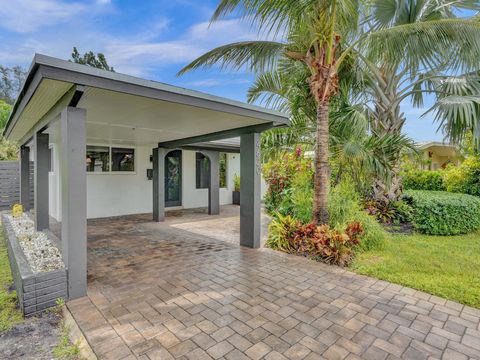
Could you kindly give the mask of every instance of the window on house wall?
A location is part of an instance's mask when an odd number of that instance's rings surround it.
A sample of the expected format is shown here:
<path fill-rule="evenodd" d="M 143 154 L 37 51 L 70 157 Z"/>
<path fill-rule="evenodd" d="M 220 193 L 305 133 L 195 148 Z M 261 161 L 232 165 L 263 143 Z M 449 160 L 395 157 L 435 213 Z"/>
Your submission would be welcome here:
<path fill-rule="evenodd" d="M 117 171 L 122 172 L 132 172 L 135 170 L 134 161 L 134 149 L 128 148 L 118 148 L 112 147 L 111 151 L 112 163 L 112 170 L 113 172 Z"/>
<path fill-rule="evenodd" d="M 97 172 L 95 173 L 104 172 L 109 172 L 110 155 L 110 151 L 109 147 L 101 146 L 97 146 L 87 145 L 86 156 L 86 168 L 87 172 Z"/>
<path fill-rule="evenodd" d="M 209 184 L 209 176 L 210 170 L 209 165 L 209 161 L 207 157 L 201 153 L 197 152 L 196 155 L 196 187 L 197 189 L 201 189 L 208 188 Z"/>
<path fill-rule="evenodd" d="M 226 188 L 227 186 L 227 154 L 225 153 L 220 153 L 219 156 L 219 170 L 220 178 L 219 180 L 220 188 Z"/>

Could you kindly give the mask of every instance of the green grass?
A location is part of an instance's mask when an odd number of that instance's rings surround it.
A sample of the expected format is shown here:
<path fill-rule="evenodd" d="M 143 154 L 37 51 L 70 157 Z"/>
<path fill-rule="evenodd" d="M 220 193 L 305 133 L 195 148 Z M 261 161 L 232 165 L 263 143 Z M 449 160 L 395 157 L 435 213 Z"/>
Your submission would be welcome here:
<path fill-rule="evenodd" d="M 16 306 L 17 301 L 15 292 L 9 292 L 8 288 L 12 285 L 13 281 L 10 268 L 5 241 L 3 237 L 3 230 L 0 225 L 0 332 L 6 331 L 16 324 L 22 321 L 22 317 L 21 313 Z"/>
<path fill-rule="evenodd" d="M 69 338 L 69 330 L 67 326 L 63 324 L 61 331 L 59 342 L 53 350 L 53 353 L 56 359 L 63 360 L 75 360 L 82 359 L 80 353 L 80 349 L 78 343 L 72 344 Z"/>
<path fill-rule="evenodd" d="M 480 308 L 480 233 L 459 236 L 431 236 L 418 234 L 412 235 L 394 235 L 389 238 L 383 248 L 360 253 L 352 266 L 352 270 L 358 273 L 374 277 L 410 287 L 451 300 L 475 307 Z"/>

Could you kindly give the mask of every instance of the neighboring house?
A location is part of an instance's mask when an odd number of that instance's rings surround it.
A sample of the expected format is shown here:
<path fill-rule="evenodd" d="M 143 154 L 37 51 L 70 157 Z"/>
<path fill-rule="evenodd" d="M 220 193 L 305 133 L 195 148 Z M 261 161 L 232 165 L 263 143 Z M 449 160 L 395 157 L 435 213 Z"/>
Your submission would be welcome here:
<path fill-rule="evenodd" d="M 429 170 L 436 170 L 444 168 L 449 164 L 452 163 L 459 166 L 460 160 L 460 155 L 458 147 L 454 145 L 446 143 L 431 141 L 428 142 L 421 142 L 417 144 L 417 147 L 423 155 L 424 160 L 425 158 L 425 163 L 421 165 L 422 169 Z"/>
<path fill-rule="evenodd" d="M 48 229 L 50 216 L 61 222 L 61 238 L 63 259 L 67 267 L 69 299 L 86 295 L 87 218 L 143 213 L 152 213 L 152 221 L 164 221 L 166 209 L 207 207 L 209 215 L 219 214 L 221 204 L 232 203 L 233 175 L 238 173 L 241 179 L 240 206 L 240 245 L 256 248 L 260 245 L 261 164 L 260 159 L 260 133 L 271 128 L 290 125 L 288 116 L 279 112 L 244 103 L 160 83 L 98 69 L 42 55 L 36 55 L 4 132 L 7 139 L 15 141 L 20 144 L 20 197 L 25 209 L 29 211 L 29 159 L 34 158 L 34 217 L 36 230 Z"/>

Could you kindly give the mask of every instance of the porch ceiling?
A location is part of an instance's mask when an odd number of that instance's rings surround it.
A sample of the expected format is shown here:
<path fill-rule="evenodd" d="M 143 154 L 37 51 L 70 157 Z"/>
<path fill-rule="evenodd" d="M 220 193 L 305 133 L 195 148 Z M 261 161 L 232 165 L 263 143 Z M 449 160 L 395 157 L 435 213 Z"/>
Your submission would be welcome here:
<path fill-rule="evenodd" d="M 259 125 L 283 126 L 289 123 L 287 115 L 255 106 L 147 80 L 101 70 L 41 55 L 36 55 L 25 84 L 15 106 L 4 133 L 8 139 L 24 142 L 36 131 L 46 124 L 55 120 L 61 110 L 71 102 L 78 85 L 84 93 L 76 106 L 87 110 L 87 142 L 95 143 L 152 144 L 177 140 Z"/>

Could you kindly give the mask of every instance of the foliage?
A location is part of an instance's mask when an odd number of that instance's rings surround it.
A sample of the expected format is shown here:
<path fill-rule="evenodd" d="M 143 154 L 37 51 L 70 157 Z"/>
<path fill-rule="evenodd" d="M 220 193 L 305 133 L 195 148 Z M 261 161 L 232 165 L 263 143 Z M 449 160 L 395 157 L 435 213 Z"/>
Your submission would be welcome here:
<path fill-rule="evenodd" d="M 287 152 L 278 160 L 272 160 L 263 165 L 263 175 L 268 187 L 265 197 L 265 205 L 267 212 L 272 213 L 279 210 L 279 208 L 283 201 L 283 205 L 291 203 L 288 192 L 291 186 L 292 179 L 294 178 L 295 174 L 304 173 L 313 173 L 311 160 L 305 157 L 301 149 L 298 149 L 294 152 Z M 282 213 L 287 213 L 290 211 L 282 211 Z"/>
<path fill-rule="evenodd" d="M 452 165 L 447 166 L 447 168 L 444 172 L 443 178 L 443 182 L 447 191 L 451 192 L 468 194 L 478 196 L 480 196 L 480 156 L 471 155 L 464 160 L 461 165 L 457 167 Z"/>
<path fill-rule="evenodd" d="M 227 154 L 222 152 L 223 153 L 219 153 L 219 173 L 220 175 L 219 180 L 219 184 L 220 188 L 226 188 L 227 186 Z"/>
<path fill-rule="evenodd" d="M 79 64 L 86 65 L 96 68 L 113 72 L 115 72 L 113 67 L 109 66 L 104 54 L 102 53 L 98 53 L 96 54 L 91 51 L 87 52 L 82 55 L 81 56 L 76 47 L 74 47 L 72 52 L 70 61 L 74 62 Z"/>
<path fill-rule="evenodd" d="M 410 190 L 405 193 L 405 197 L 411 202 L 413 209 L 413 222 L 416 229 L 424 233 L 434 235 L 453 235 L 470 233 L 480 228 L 480 199 L 471 195 L 434 191 L 422 191 Z"/>
<path fill-rule="evenodd" d="M 18 95 L 25 80 L 27 73 L 24 69 L 19 66 L 9 67 L 4 66 L 0 65 L 0 100 L 4 100 L 8 105 L 13 105 Z M 2 128 L 1 123 L 0 124 L 0 128 Z"/>
<path fill-rule="evenodd" d="M 7 123 L 12 107 L 12 106 L 3 100 L 0 99 L 0 134 L 2 133 Z"/>
<path fill-rule="evenodd" d="M 238 174 L 234 174 L 233 180 L 234 186 L 234 191 L 235 191 L 239 192 L 240 190 L 240 176 Z"/>
<path fill-rule="evenodd" d="M 358 273 L 423 291 L 431 294 L 467 305 L 480 308 L 480 279 L 478 275 L 480 271 L 480 233 L 474 233 L 467 235 L 447 237 L 441 236 L 430 236 L 422 234 L 408 235 L 394 235 L 386 241 L 384 247 L 357 254 L 351 269 Z"/>
<path fill-rule="evenodd" d="M 384 242 L 387 237 L 387 233 L 374 217 L 367 214 L 362 205 L 358 194 L 355 190 L 354 185 L 350 182 L 344 181 L 330 189 L 330 201 L 329 205 L 330 221 L 330 225 L 337 229 L 343 228 L 350 222 L 359 222 L 362 226 L 364 230 L 359 248 L 359 250 L 368 250 L 382 247 Z"/>
<path fill-rule="evenodd" d="M 79 342 L 72 344 L 69 337 L 69 328 L 64 324 L 61 329 L 60 338 L 58 344 L 53 348 L 53 353 L 57 359 L 62 360 L 76 360 L 81 359 Z"/>
<path fill-rule="evenodd" d="M 12 211 L 11 213 L 13 218 L 17 218 L 21 216 L 22 216 L 23 212 L 23 206 L 20 204 L 14 204 L 12 207 Z"/>
<path fill-rule="evenodd" d="M 0 134 L 0 161 L 7 160 L 16 160 L 17 158 L 18 148 L 16 144 L 12 142 L 7 140 L 2 136 Z"/>
<path fill-rule="evenodd" d="M 365 202 L 365 207 L 368 214 L 376 217 L 379 222 L 385 224 L 396 224 L 396 225 L 410 222 L 413 214 L 413 210 L 411 206 L 406 202 L 401 200 L 391 201 L 383 201 L 374 199 L 370 199 Z"/>
<path fill-rule="evenodd" d="M 402 182 L 403 186 L 405 190 L 421 190 L 442 191 L 446 190 L 443 181 L 443 172 L 440 170 L 433 171 L 420 169 L 411 167 L 411 168 L 406 169 L 401 172 Z"/>
<path fill-rule="evenodd" d="M 16 324 L 22 321 L 22 317 L 21 313 L 17 307 L 17 299 L 15 291 L 9 291 L 9 288 L 13 285 L 13 280 L 8 258 L 7 249 L 3 235 L 3 230 L 0 226 L 0 333 L 9 330 Z"/>
<path fill-rule="evenodd" d="M 360 243 L 360 237 L 363 233 L 363 229 L 360 223 L 355 222 L 351 223 L 342 231 L 332 229 L 327 225 L 318 226 L 312 223 L 304 225 L 299 221 L 293 219 L 290 215 L 284 216 L 279 214 L 273 220 L 269 227 L 269 237 L 266 244 L 271 248 L 312 258 L 341 266 L 346 266 L 351 262 L 355 254 L 354 250 Z"/>

